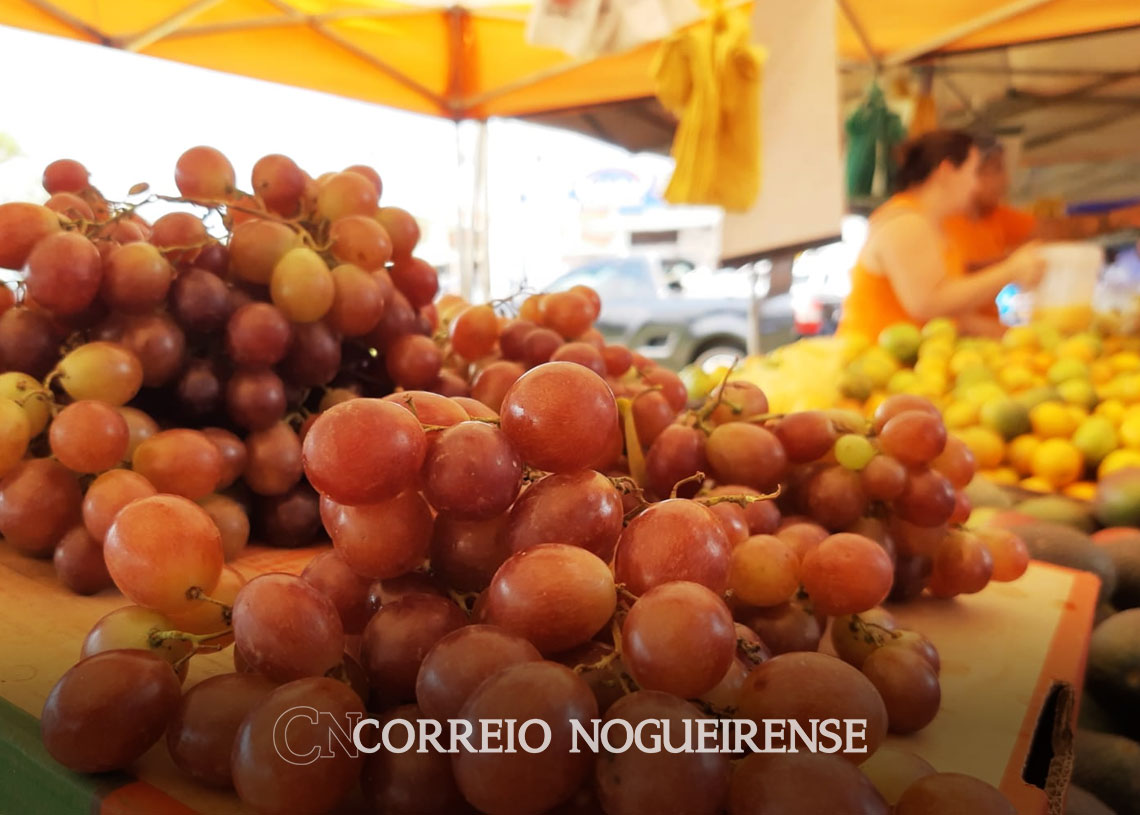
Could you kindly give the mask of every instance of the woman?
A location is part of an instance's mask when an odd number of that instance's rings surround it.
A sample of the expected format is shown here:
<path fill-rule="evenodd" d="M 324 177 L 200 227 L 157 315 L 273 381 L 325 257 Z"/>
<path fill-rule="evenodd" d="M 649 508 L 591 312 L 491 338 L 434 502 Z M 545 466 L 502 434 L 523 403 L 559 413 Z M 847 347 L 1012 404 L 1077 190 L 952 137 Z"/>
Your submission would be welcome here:
<path fill-rule="evenodd" d="M 900 191 L 871 215 L 867 240 L 852 272 L 852 287 L 844 306 L 839 328 L 841 334 L 862 334 L 874 340 L 885 327 L 902 321 L 920 325 L 935 317 L 958 317 L 960 330 L 969 333 L 997 334 L 1002 328 L 995 320 L 984 325 L 973 312 L 991 301 L 1010 282 L 1029 289 L 1038 284 L 1045 267 L 1035 244 L 1026 244 L 1003 261 L 966 276 L 962 258 L 941 229 L 946 218 L 967 211 L 972 202 L 979 165 L 979 151 L 971 135 L 958 131 L 933 131 L 905 144 L 896 181 Z"/>

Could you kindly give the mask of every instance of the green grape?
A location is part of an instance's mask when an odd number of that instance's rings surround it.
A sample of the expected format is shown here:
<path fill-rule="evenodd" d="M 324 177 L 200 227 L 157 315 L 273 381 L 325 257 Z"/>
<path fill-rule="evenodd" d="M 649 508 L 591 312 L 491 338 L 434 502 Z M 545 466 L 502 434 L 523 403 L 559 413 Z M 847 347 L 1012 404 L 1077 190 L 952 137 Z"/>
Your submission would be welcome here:
<path fill-rule="evenodd" d="M 869 463 L 876 453 L 874 446 L 867 438 L 859 434 L 844 434 L 835 443 L 834 452 L 838 463 L 845 468 L 854 471 L 860 471 Z"/>

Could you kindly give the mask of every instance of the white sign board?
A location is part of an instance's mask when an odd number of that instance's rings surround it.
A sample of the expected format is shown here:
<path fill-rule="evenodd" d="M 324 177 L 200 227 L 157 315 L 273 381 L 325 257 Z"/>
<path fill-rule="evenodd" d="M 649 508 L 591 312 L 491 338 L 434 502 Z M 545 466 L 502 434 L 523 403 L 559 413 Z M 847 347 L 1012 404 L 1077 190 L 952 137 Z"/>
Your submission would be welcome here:
<path fill-rule="evenodd" d="M 768 50 L 762 89 L 762 179 L 760 196 L 750 212 L 726 214 L 722 251 L 724 258 L 735 258 L 838 238 L 844 205 L 840 136 L 836 0 L 754 0 L 753 39 Z"/>

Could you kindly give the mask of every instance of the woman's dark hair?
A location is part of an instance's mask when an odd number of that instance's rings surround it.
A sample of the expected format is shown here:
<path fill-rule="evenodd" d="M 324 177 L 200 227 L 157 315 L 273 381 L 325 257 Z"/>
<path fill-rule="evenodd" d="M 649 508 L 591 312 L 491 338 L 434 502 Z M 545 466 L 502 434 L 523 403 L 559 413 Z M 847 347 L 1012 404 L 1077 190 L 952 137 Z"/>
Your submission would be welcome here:
<path fill-rule="evenodd" d="M 968 159 L 971 150 L 978 145 L 973 136 L 963 131 L 953 130 L 935 130 L 922 135 L 908 141 L 900 147 L 900 156 L 895 177 L 895 185 L 898 190 L 906 190 L 925 182 L 929 177 L 943 162 L 948 160 L 956 167 L 960 167 Z"/>

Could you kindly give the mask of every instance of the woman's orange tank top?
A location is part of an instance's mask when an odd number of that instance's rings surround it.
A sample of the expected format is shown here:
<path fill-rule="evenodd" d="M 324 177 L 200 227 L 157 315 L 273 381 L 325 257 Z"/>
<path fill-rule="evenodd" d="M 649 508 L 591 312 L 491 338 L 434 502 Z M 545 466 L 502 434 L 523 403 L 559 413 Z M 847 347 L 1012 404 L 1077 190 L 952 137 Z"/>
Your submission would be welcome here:
<path fill-rule="evenodd" d="M 899 300 L 888 277 L 871 271 L 860 259 L 856 261 L 851 274 L 851 290 L 844 302 L 837 333 L 844 335 L 860 334 L 874 341 L 884 328 L 896 323 L 905 322 L 919 325 L 920 321 L 911 317 Z M 898 214 L 918 210 L 918 205 L 912 196 L 900 192 L 878 208 L 870 217 L 871 228 Z M 959 276 L 965 273 L 960 255 L 949 242 L 945 242 L 944 255 L 947 274 L 951 276 Z"/>

